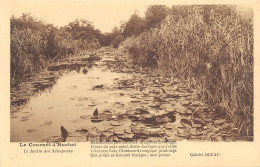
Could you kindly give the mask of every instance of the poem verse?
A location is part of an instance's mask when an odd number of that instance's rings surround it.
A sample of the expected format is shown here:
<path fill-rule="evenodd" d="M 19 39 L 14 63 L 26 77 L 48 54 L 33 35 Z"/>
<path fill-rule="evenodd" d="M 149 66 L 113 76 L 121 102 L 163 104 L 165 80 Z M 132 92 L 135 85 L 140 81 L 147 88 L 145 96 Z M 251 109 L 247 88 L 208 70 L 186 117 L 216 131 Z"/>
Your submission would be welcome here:
<path fill-rule="evenodd" d="M 90 157 L 93 158 L 104 158 L 106 157 L 111 158 L 116 157 L 114 158 L 121 157 L 130 157 L 135 158 L 135 157 L 139 158 L 156 157 L 162 158 L 165 157 L 170 157 L 175 153 L 177 152 L 177 146 L 176 142 L 108 142 L 104 143 L 100 142 L 91 142 L 91 150 Z"/>

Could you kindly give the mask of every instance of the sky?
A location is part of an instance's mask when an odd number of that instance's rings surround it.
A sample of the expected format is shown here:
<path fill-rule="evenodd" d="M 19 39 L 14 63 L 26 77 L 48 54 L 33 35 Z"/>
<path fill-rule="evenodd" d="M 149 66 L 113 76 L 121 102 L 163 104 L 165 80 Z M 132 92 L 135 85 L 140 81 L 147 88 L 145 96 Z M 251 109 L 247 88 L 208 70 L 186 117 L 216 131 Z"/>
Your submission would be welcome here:
<path fill-rule="evenodd" d="M 49 23 L 53 24 L 58 27 L 66 25 L 76 19 L 85 19 L 93 23 L 94 26 L 103 32 L 110 32 L 115 26 L 119 26 L 121 21 L 127 21 L 133 13 L 137 10 L 141 16 L 144 16 L 144 13 L 148 6 L 154 4 L 163 4 L 171 7 L 170 1 L 163 1 L 149 0 L 12 0 L 11 7 L 11 15 L 18 17 L 20 17 L 22 13 L 30 13 L 34 17 Z"/>
<path fill-rule="evenodd" d="M 73 21 L 77 19 L 85 19 L 93 23 L 94 26 L 102 32 L 110 32 L 116 26 L 120 26 L 121 21 L 127 21 L 134 12 L 137 11 L 139 12 L 140 16 L 144 16 L 145 11 L 149 5 L 156 5 L 160 4 L 170 7 L 175 4 L 194 4 L 195 1 L 197 5 L 198 4 L 221 4 L 226 3 L 230 4 L 230 1 L 220 0 L 197 0 L 192 2 L 191 0 L 8 0 L 11 15 L 19 17 L 24 13 L 30 13 L 35 18 L 45 21 L 46 23 L 50 23 L 58 27 L 67 25 L 68 23 Z M 237 4 L 239 0 L 236 0 Z M 240 1 L 244 3 L 246 2 Z"/>

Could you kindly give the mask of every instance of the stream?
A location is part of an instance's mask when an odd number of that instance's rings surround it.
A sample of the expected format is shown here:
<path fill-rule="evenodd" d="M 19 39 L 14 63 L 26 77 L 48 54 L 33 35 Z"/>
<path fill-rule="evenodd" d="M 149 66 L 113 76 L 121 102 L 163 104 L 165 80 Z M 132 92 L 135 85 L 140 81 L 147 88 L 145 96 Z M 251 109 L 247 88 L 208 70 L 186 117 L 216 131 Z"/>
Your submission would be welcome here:
<path fill-rule="evenodd" d="M 67 140 L 68 142 L 105 141 L 168 141 L 185 140 L 230 141 L 235 140 L 232 134 L 230 120 L 226 119 L 220 114 L 209 110 L 206 105 L 197 100 L 197 92 L 186 87 L 176 79 L 162 77 L 157 73 L 148 69 L 133 68 L 128 57 L 118 55 L 112 48 L 101 48 L 95 52 L 94 56 L 89 56 L 89 54 L 69 58 L 53 65 L 45 71 L 39 74 L 21 82 L 20 86 L 11 89 L 11 142 L 54 142 L 59 141 L 61 133 L 60 127 L 63 126 L 69 133 Z M 98 110 L 98 118 L 93 118 L 93 111 Z"/>

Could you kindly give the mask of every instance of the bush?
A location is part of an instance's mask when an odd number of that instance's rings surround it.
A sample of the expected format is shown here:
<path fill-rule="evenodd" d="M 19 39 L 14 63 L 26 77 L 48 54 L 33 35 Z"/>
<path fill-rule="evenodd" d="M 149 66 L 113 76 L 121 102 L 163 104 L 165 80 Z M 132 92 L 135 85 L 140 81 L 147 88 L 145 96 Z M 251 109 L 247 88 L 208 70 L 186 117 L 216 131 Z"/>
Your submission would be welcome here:
<path fill-rule="evenodd" d="M 112 44 L 114 48 L 118 48 L 119 44 L 124 40 L 124 36 L 122 35 L 118 35 L 112 42 Z"/>
<path fill-rule="evenodd" d="M 86 21 L 82 20 L 80 22 L 76 20 L 76 21 L 69 24 L 72 27 L 63 27 L 59 29 L 49 24 L 44 23 L 34 18 L 28 14 L 24 14 L 19 18 L 11 17 L 10 21 L 11 23 L 10 32 L 11 32 L 10 36 L 11 44 L 10 42 L 11 50 L 11 85 L 15 84 L 16 80 L 20 77 L 34 72 L 40 70 L 46 66 L 47 66 L 49 60 L 53 60 L 68 56 L 79 52 L 83 50 L 101 47 L 99 41 L 98 42 L 99 31 L 94 29 L 92 25 Z"/>
<path fill-rule="evenodd" d="M 210 106 L 217 112 L 225 111 L 228 116 L 232 117 L 233 125 L 239 129 L 238 133 L 248 136 L 253 136 L 253 39 L 253 12 L 249 10 L 245 13 L 236 6 L 222 5 L 216 5 L 214 6 L 191 6 L 173 7 L 171 13 L 162 22 L 160 28 L 156 28 L 143 33 L 138 37 L 136 42 L 131 45 L 129 52 L 135 62 L 143 66 L 157 67 L 166 75 L 179 78 L 190 87 L 200 90 L 200 96 L 202 100 Z M 182 15 L 183 11 L 187 15 Z M 177 8 L 182 10 L 174 10 Z"/>

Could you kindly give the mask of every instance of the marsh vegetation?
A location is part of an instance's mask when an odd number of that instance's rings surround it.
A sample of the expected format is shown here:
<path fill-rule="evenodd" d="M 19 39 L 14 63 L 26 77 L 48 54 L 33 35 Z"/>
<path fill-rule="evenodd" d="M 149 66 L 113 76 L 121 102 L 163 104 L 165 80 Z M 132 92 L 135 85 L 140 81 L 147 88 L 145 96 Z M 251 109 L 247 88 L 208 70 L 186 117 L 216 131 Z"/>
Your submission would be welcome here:
<path fill-rule="evenodd" d="M 161 5 L 154 5 L 148 7 L 144 17 L 139 16 L 138 12 L 133 13 L 129 19 L 113 29 L 111 33 L 102 33 L 86 20 L 76 20 L 63 27 L 58 28 L 34 18 L 28 14 L 23 14 L 20 18 L 11 17 L 11 81 L 11 114 L 13 131 L 12 135 L 16 136 L 18 126 L 31 118 L 36 124 L 39 119 L 32 119 L 34 111 L 29 109 L 31 104 L 39 104 L 29 100 L 41 96 L 38 92 L 44 92 L 48 88 L 51 97 L 56 85 L 68 76 L 78 81 L 78 85 L 74 82 L 63 90 L 68 92 L 72 89 L 79 93 L 78 87 L 82 86 L 92 95 L 68 96 L 67 100 L 59 101 L 59 105 L 66 102 L 69 114 L 61 113 L 59 108 L 55 114 L 60 115 L 60 121 L 66 120 L 64 115 L 70 115 L 78 126 L 70 124 L 69 132 L 75 136 L 67 139 L 71 140 L 82 141 L 96 140 L 100 140 L 100 136 L 106 136 L 104 140 L 122 140 L 126 141 L 137 140 L 179 140 L 183 139 L 220 141 L 253 140 L 254 118 L 253 55 L 254 48 L 253 29 L 253 10 L 244 7 L 232 5 L 183 5 L 168 7 Z M 83 112 L 93 112 L 96 107 L 102 110 L 102 121 L 98 123 L 91 123 L 90 113 L 84 116 Z M 34 128 L 26 132 L 29 136 L 34 133 L 38 134 L 32 140 L 37 140 L 41 134 Z M 76 114 L 69 110 L 77 110 L 74 105 L 79 105 L 81 111 Z M 54 120 L 44 120 L 51 123 L 40 127 L 50 127 Z M 43 140 L 52 141 L 51 135 L 56 136 L 52 133 Z M 55 105 L 45 110 L 52 110 L 60 107 Z M 97 70 L 97 78 L 93 78 L 93 71 Z M 110 101 L 99 97 L 103 93 Z M 18 111 L 27 114 L 26 119 L 21 115 Z M 125 100 L 121 101 L 114 100 L 121 97 Z M 27 141 L 31 140 L 26 137 L 21 139 Z M 90 84 L 85 80 L 94 80 Z M 47 130 L 38 130 L 46 134 Z M 84 87 L 87 82 L 91 87 Z M 13 141 L 19 141 L 19 139 L 14 137 Z M 110 80 L 105 79 L 104 75 L 108 76 Z M 71 98 L 74 102 L 68 103 Z M 77 70 L 77 74 L 72 72 Z M 79 103 L 75 103 L 75 98 Z M 16 119 L 21 116 L 21 120 Z"/>

